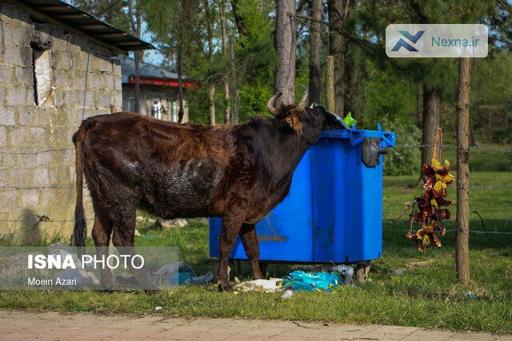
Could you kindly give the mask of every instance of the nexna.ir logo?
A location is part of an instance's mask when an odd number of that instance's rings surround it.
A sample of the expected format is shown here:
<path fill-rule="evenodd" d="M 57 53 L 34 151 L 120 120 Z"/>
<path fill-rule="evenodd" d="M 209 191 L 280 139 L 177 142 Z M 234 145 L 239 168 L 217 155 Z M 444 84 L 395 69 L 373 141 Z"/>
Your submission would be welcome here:
<path fill-rule="evenodd" d="M 463 57 L 478 58 L 485 58 L 488 53 L 488 27 L 482 24 L 391 24 L 386 27 L 385 40 L 386 55 L 391 58 L 459 58 Z"/>
<path fill-rule="evenodd" d="M 397 31 L 410 42 L 415 45 L 425 32 L 421 30 L 416 32 L 414 35 L 404 30 Z M 399 51 L 402 47 L 406 49 L 411 52 L 419 52 L 416 48 L 406 41 L 404 39 L 400 38 L 397 43 L 396 43 L 392 49 L 393 52 Z"/>

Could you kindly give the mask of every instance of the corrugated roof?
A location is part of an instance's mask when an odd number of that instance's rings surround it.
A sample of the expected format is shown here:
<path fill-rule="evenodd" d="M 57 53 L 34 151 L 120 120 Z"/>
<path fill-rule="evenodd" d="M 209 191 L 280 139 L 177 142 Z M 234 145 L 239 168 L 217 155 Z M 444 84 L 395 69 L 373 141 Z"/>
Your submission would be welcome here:
<path fill-rule="evenodd" d="M 169 71 L 154 65 L 146 63 L 140 62 L 140 76 L 144 78 L 173 79 L 175 80 L 178 79 L 178 74 L 174 72 Z M 122 82 L 127 84 L 130 76 L 135 76 L 135 63 L 134 59 L 126 57 L 121 58 Z M 183 75 L 182 78 L 186 80 L 186 76 Z"/>
<path fill-rule="evenodd" d="M 93 15 L 65 2 L 58 0 L 17 0 L 38 11 L 54 19 L 62 22 L 93 37 L 98 40 L 122 50 L 127 51 L 154 49 L 153 45 L 135 37 L 118 28 L 107 23 L 98 18 Z"/>

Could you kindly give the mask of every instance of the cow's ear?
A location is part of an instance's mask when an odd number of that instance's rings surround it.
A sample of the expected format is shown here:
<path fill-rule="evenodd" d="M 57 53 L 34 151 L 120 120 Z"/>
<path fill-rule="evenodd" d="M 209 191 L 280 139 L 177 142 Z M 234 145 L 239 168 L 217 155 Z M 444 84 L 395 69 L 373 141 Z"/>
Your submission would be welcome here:
<path fill-rule="evenodd" d="M 285 119 L 287 123 L 296 133 L 301 133 L 302 135 L 302 122 L 301 122 L 299 117 L 296 112 L 291 113 L 293 114 L 288 115 Z"/>

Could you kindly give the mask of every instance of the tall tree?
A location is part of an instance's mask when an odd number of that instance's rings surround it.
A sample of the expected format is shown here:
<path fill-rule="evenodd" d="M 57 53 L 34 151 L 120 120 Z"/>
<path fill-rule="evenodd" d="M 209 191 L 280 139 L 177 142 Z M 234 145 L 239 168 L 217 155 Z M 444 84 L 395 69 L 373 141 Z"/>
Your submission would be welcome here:
<path fill-rule="evenodd" d="M 142 36 L 142 12 L 139 4 L 137 0 L 128 0 L 128 13 L 130 24 L 131 34 L 140 39 Z M 135 100 L 134 111 L 139 113 L 140 97 L 140 63 L 143 58 L 143 51 L 134 51 L 135 77 Z"/>
<path fill-rule="evenodd" d="M 422 153 L 422 164 L 430 164 L 432 159 L 432 147 L 434 139 L 435 131 L 440 126 L 440 88 L 436 86 L 429 86 L 425 83 L 423 86 L 423 112 L 422 147 L 421 149 Z"/>
<path fill-rule="evenodd" d="M 350 4 L 350 0 L 328 0 L 329 25 L 330 29 L 329 34 L 330 53 L 334 59 L 334 73 L 335 107 L 335 111 L 342 114 L 345 110 L 345 73 L 345 50 L 346 40 L 345 36 L 341 33 L 344 29 L 345 23 L 349 14 Z"/>
<path fill-rule="evenodd" d="M 275 93 L 281 93 L 280 102 L 283 104 L 294 104 L 295 80 L 295 75 L 296 57 L 295 50 L 296 30 L 295 17 L 296 9 L 294 0 L 276 0 L 276 39 L 275 43 L 276 47 L 278 62 L 275 83 Z"/>
<path fill-rule="evenodd" d="M 323 8 L 322 0 L 312 0 L 312 16 L 313 20 L 310 24 L 310 37 L 309 70 L 309 99 L 310 103 L 315 103 L 320 104 L 321 82 L 321 33 L 322 29 L 321 25 Z"/>
<path fill-rule="evenodd" d="M 219 14 L 221 30 L 221 49 L 223 60 L 226 62 L 228 58 L 228 52 L 227 29 L 227 20 L 225 11 L 226 9 L 226 5 L 224 0 L 220 0 L 218 5 L 219 7 Z M 225 73 L 223 82 L 224 88 L 224 123 L 231 123 L 231 108 L 230 91 L 229 80 L 230 76 L 229 71 Z"/>
<path fill-rule="evenodd" d="M 215 90 L 216 92 L 215 84 L 213 78 L 212 71 L 214 59 L 213 52 L 214 47 L 213 46 L 213 12 L 210 7 L 209 0 L 203 0 L 203 4 L 205 13 L 205 23 L 207 34 L 208 52 L 208 91 L 209 113 L 209 121 L 210 125 L 214 126 L 216 122 L 215 103 Z"/>
<path fill-rule="evenodd" d="M 240 115 L 239 107 L 240 107 L 239 103 L 238 82 L 238 75 L 236 59 L 235 54 L 235 38 L 233 32 L 229 40 L 230 56 L 230 78 L 229 82 L 230 90 L 230 95 L 232 107 L 232 111 L 231 122 L 235 124 L 239 123 Z"/>

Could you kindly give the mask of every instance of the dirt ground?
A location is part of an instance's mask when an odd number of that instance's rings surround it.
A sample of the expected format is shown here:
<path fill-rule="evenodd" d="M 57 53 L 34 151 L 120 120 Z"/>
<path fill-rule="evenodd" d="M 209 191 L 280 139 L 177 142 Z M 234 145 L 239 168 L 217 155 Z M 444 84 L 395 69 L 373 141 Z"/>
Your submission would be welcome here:
<path fill-rule="evenodd" d="M 415 340 L 434 339 L 438 341 L 449 340 L 512 340 L 512 335 L 496 335 L 485 333 L 458 333 L 441 330 L 428 330 L 419 328 L 375 325 L 347 325 L 286 321 L 252 320 L 212 318 L 196 318 L 192 319 L 176 318 L 155 315 L 140 317 L 121 315 L 112 316 L 92 314 L 61 314 L 53 312 L 44 312 L 0 311 L 0 339 L 5 340 L 110 340 L 139 340 L 143 339 L 160 340 L 206 340 L 211 341 L 220 340 L 224 341 L 231 340 L 309 340 L 313 339 L 330 340 Z"/>

